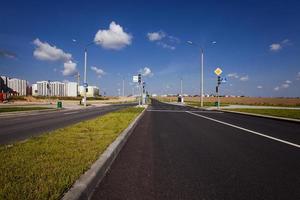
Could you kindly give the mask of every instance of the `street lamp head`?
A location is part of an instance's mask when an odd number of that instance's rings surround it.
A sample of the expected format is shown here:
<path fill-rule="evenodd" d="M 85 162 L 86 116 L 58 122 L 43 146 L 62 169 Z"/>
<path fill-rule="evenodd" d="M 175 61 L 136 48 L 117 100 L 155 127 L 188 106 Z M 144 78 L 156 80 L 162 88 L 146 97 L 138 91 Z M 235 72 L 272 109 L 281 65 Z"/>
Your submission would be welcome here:
<path fill-rule="evenodd" d="M 216 44 L 217 42 L 216 41 L 212 41 L 212 44 Z"/>
<path fill-rule="evenodd" d="M 76 39 L 72 39 L 73 43 L 74 42 L 78 41 Z"/>
<path fill-rule="evenodd" d="M 187 41 L 188 44 L 192 45 L 195 44 L 191 41 Z"/>

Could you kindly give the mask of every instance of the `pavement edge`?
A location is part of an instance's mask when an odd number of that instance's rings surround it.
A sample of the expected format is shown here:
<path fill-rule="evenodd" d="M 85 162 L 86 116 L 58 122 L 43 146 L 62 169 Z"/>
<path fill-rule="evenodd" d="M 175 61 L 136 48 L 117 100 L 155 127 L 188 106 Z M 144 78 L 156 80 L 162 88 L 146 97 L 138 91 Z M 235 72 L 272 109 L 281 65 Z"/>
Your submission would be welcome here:
<path fill-rule="evenodd" d="M 114 142 L 109 145 L 108 147 L 92 165 L 91 168 L 82 175 L 80 177 L 73 185 L 70 190 L 65 193 L 61 199 L 64 200 L 74 200 L 89 199 L 91 196 L 94 190 L 104 177 L 106 173 L 109 169 L 117 156 L 137 125 L 145 113 L 148 107 L 146 107 L 125 130 L 116 138 Z"/>

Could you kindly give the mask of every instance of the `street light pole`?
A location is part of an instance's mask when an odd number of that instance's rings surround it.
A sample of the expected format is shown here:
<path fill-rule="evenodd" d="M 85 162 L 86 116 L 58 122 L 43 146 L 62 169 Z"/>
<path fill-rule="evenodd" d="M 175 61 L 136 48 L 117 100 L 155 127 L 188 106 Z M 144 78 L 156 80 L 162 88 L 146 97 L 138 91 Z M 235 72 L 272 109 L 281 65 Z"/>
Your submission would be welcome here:
<path fill-rule="evenodd" d="M 203 93 L 204 83 L 203 76 L 204 78 L 203 73 L 204 69 L 203 71 L 204 65 L 204 52 L 202 47 L 201 50 L 201 98 L 200 96 L 201 102 L 201 107 L 203 107 Z"/>
<path fill-rule="evenodd" d="M 201 83 L 200 89 L 201 87 L 200 92 L 200 99 L 201 107 L 203 107 L 203 99 L 204 93 L 203 95 L 204 91 L 204 47 L 202 46 L 200 46 L 201 50 L 201 80 L 200 85 Z M 199 45 L 198 44 L 191 41 L 187 41 L 187 43 L 191 45 L 195 45 L 199 47 Z M 216 44 L 216 41 L 212 41 L 212 44 Z"/>
<path fill-rule="evenodd" d="M 84 53 L 84 107 L 88 106 L 87 105 L 86 98 L 87 100 L 86 94 L 87 96 L 86 92 L 87 86 L 87 48 L 85 48 Z"/>

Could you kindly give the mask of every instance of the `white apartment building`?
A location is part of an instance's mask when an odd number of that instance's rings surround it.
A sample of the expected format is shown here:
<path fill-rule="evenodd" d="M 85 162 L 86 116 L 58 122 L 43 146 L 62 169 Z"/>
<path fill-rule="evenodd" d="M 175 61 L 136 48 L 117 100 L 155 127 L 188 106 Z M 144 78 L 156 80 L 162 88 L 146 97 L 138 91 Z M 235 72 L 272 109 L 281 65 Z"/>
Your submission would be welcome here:
<path fill-rule="evenodd" d="M 25 80 L 23 80 L 15 78 L 7 78 L 7 87 L 11 88 L 14 91 L 18 93 L 18 95 L 22 96 L 26 96 L 27 93 L 26 92 L 27 83 L 29 83 Z M 2 77 L 5 81 L 6 83 L 6 77 Z"/>
<path fill-rule="evenodd" d="M 49 96 L 50 92 L 49 93 L 49 88 L 47 87 L 48 83 L 48 81 L 39 81 L 35 84 L 37 84 L 37 96 Z"/>
<path fill-rule="evenodd" d="M 32 96 L 38 96 L 38 91 L 37 84 L 32 84 Z"/>
<path fill-rule="evenodd" d="M 75 82 L 70 82 L 64 83 L 57 81 L 50 82 L 46 81 L 38 81 L 37 83 L 32 85 L 32 94 L 35 96 L 50 96 L 65 97 L 63 96 L 76 97 L 77 95 L 77 83 Z"/>
<path fill-rule="evenodd" d="M 94 86 L 88 86 L 87 89 L 87 94 L 86 92 L 87 97 L 95 97 L 99 95 L 100 91 L 100 89 L 98 87 Z M 84 96 L 84 87 L 82 86 L 81 85 L 79 89 L 80 93 L 80 96 Z"/>
<path fill-rule="evenodd" d="M 65 84 L 65 92 L 66 96 L 71 97 L 77 97 L 78 91 L 78 84 L 75 82 L 68 82 L 66 83 Z"/>

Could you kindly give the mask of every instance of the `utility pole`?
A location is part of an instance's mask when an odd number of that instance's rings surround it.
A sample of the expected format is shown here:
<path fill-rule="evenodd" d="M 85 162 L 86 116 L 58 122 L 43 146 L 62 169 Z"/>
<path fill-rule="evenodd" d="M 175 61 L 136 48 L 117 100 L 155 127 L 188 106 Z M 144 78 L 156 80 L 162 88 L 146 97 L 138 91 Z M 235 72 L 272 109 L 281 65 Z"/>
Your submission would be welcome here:
<path fill-rule="evenodd" d="M 182 86 L 183 81 L 181 77 L 181 87 L 180 91 L 181 97 L 183 94 L 183 84 Z"/>
<path fill-rule="evenodd" d="M 122 96 L 125 97 L 125 93 L 124 88 L 125 90 L 124 81 L 124 77 L 123 79 L 123 89 L 122 87 L 123 91 L 122 92 Z"/>
<path fill-rule="evenodd" d="M 84 57 L 84 107 L 88 106 L 87 105 L 86 98 L 87 100 L 86 96 L 86 92 L 88 91 L 86 91 L 88 86 L 87 85 L 87 73 L 86 75 L 87 69 L 87 48 L 85 48 Z"/>
<path fill-rule="evenodd" d="M 77 96 L 79 96 L 79 88 L 80 80 L 80 76 L 79 72 L 76 73 L 78 74 L 73 77 L 77 78 Z"/>
<path fill-rule="evenodd" d="M 201 107 L 203 107 L 203 90 L 204 86 L 203 73 L 204 69 L 203 71 L 204 65 L 204 52 L 202 47 L 201 49 L 201 99 L 200 97 L 201 101 Z"/>

